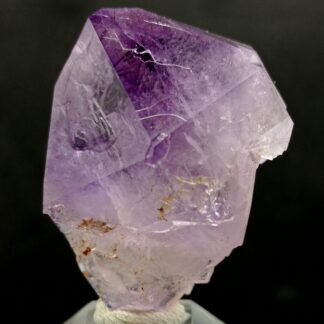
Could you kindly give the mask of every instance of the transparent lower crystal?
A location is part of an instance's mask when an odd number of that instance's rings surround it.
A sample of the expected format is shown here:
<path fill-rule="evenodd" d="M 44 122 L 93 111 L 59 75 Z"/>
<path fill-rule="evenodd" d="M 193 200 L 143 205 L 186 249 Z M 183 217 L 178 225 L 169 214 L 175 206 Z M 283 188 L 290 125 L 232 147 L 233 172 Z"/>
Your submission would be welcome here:
<path fill-rule="evenodd" d="M 250 47 L 156 15 L 140 9 L 119 9 L 103 9 L 90 16 L 56 84 L 51 120 L 44 187 L 44 213 L 49 214 L 66 236 L 75 252 L 80 268 L 107 306 L 113 309 L 148 310 L 162 309 L 190 292 L 194 284 L 208 282 L 215 266 L 236 247 L 242 244 L 248 219 L 256 170 L 259 164 L 280 154 L 287 148 L 293 125 L 282 100 L 255 51 Z"/>

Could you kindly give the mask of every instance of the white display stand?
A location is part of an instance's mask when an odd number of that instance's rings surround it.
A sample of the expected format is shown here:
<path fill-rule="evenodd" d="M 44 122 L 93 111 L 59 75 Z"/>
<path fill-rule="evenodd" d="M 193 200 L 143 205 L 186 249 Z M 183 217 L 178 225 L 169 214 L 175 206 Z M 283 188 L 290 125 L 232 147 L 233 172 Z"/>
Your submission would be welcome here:
<path fill-rule="evenodd" d="M 190 318 L 182 324 L 225 324 L 210 313 L 196 303 L 190 300 L 180 300 L 181 304 L 185 307 L 186 312 L 189 314 Z M 96 309 L 96 305 L 97 301 L 92 301 L 86 305 L 72 317 L 63 324 L 97 324 L 94 318 L 94 314 Z M 157 320 L 156 324 L 159 324 L 159 321 Z"/>

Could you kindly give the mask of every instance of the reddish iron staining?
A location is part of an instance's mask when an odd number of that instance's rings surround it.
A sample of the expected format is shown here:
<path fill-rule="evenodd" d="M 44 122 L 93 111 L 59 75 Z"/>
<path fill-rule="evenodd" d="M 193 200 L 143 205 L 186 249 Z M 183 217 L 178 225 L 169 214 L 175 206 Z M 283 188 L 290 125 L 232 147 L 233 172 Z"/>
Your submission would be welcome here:
<path fill-rule="evenodd" d="M 160 220 L 168 221 L 167 220 L 165 216 L 165 208 L 163 207 L 159 207 L 161 208 L 158 208 L 159 213 L 158 218 Z"/>
<path fill-rule="evenodd" d="M 90 247 L 86 247 L 83 251 L 83 253 L 82 251 L 83 255 L 88 256 L 91 252 L 91 248 Z"/>
<path fill-rule="evenodd" d="M 193 191 L 194 191 L 195 186 L 205 186 L 208 188 L 210 187 L 211 183 L 208 177 L 204 176 L 199 176 L 187 179 L 182 177 L 177 176 L 176 179 L 180 184 L 180 188 L 173 193 L 169 194 L 162 198 L 160 207 L 157 209 L 159 213 L 158 215 L 158 219 L 164 221 L 168 221 L 166 216 L 168 212 L 172 209 L 174 205 L 177 201 L 181 201 L 182 197 L 187 195 Z"/>
<path fill-rule="evenodd" d="M 77 252 L 78 250 L 77 258 L 78 262 L 82 260 L 85 257 L 89 256 L 94 249 L 95 247 L 90 244 L 90 243 L 83 239 L 81 239 L 79 244 L 76 246 Z"/>
<path fill-rule="evenodd" d="M 92 218 L 86 219 L 86 218 L 82 220 L 81 224 L 79 224 L 78 228 L 81 229 L 90 229 L 99 231 L 103 233 L 107 233 L 111 231 L 114 228 L 109 227 L 105 222 L 99 220 L 95 220 Z"/>

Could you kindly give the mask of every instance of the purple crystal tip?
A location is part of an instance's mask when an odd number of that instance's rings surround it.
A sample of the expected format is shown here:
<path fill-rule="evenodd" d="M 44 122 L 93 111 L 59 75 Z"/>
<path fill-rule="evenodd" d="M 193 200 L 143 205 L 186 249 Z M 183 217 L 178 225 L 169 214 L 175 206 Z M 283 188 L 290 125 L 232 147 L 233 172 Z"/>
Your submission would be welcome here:
<path fill-rule="evenodd" d="M 49 214 L 68 239 L 75 252 L 81 270 L 108 307 L 113 309 L 156 310 L 163 308 L 190 292 L 194 284 L 208 282 L 215 266 L 237 246 L 242 244 L 249 213 L 256 169 L 259 164 L 280 154 L 287 148 L 293 125 L 282 100 L 256 52 L 250 47 L 154 14 L 141 9 L 101 9 L 89 18 L 55 86 L 44 186 L 44 213 Z"/>

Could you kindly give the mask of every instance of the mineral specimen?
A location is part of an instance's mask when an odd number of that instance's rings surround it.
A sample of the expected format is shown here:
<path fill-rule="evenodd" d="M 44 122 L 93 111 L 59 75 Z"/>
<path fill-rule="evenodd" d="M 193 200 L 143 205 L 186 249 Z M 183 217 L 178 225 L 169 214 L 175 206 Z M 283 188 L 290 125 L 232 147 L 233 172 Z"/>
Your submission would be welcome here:
<path fill-rule="evenodd" d="M 208 282 L 215 266 L 237 246 L 242 244 L 249 213 L 256 169 L 259 164 L 280 154 L 287 148 L 292 128 L 292 122 L 280 97 L 257 54 L 251 47 L 171 20 L 140 9 L 103 9 L 90 16 L 56 84 L 50 128 L 44 188 L 44 213 L 49 214 L 67 238 L 76 254 L 79 267 L 108 307 L 113 309 L 154 310 L 162 309 L 191 291 L 194 284 Z"/>

